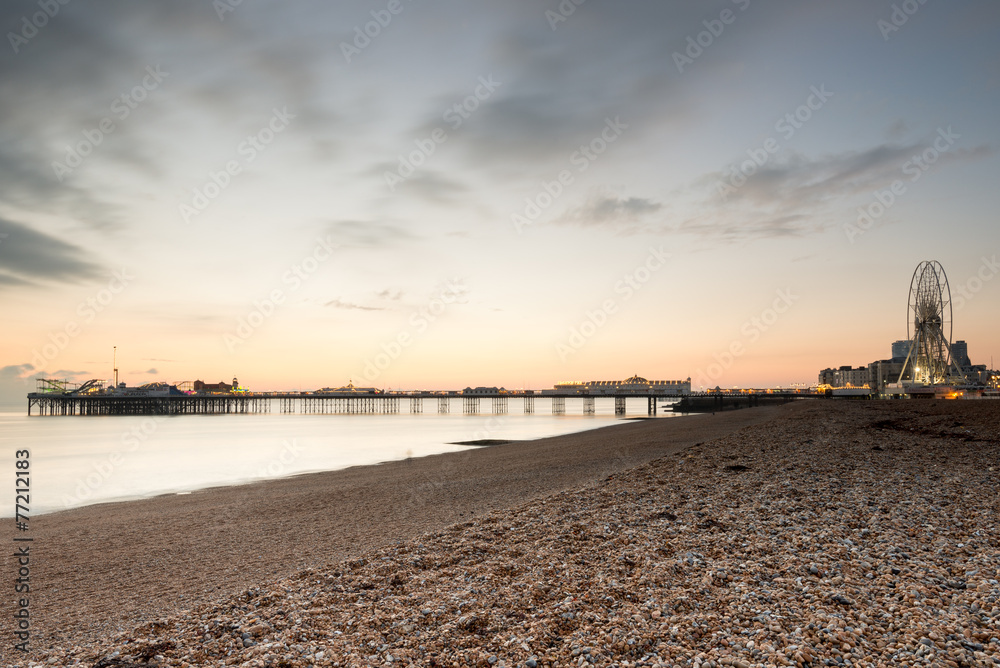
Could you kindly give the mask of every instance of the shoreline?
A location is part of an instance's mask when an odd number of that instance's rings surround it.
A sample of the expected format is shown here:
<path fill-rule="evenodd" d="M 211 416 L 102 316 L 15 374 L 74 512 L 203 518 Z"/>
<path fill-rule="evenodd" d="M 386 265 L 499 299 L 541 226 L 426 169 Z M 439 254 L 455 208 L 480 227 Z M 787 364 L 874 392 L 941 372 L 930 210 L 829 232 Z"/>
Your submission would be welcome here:
<path fill-rule="evenodd" d="M 612 474 L 777 416 L 775 409 L 757 409 L 716 416 L 689 416 L 685 419 L 637 420 L 559 436 L 349 468 L 130 501 L 110 502 L 54 512 L 32 519 L 32 533 L 37 545 L 37 594 L 34 586 L 36 649 L 61 647 L 89 637 L 106 637 L 160 617 L 225 597 L 254 585 L 288 576 L 299 570 L 333 563 L 530 500 L 573 488 L 592 485 Z M 4 557 L 4 569 L 11 570 L 11 557 Z M 2 614 L 13 608 L 5 599 Z"/>
<path fill-rule="evenodd" d="M 459 457 L 478 450 L 510 445 L 524 445 L 572 438 L 585 434 L 600 432 L 638 422 L 673 418 L 634 417 L 622 419 L 611 424 L 553 436 L 547 436 L 531 439 L 482 439 L 475 441 L 452 442 L 444 444 L 466 446 L 467 450 L 455 452 L 440 452 L 400 459 L 391 459 L 363 464 L 352 464 L 339 468 L 297 472 L 277 478 L 250 479 L 223 484 L 215 484 L 204 487 L 156 493 L 149 496 L 142 496 L 104 500 L 89 504 L 48 511 L 32 516 L 32 522 L 36 523 L 40 518 L 104 507 L 111 507 L 170 499 L 177 496 L 193 496 L 205 493 L 213 493 L 236 488 L 287 482 L 317 476 L 353 471 L 377 470 L 388 465 L 420 461 L 436 457 Z M 701 414 L 693 413 L 683 417 L 693 417 Z M 13 516 L 0 518 L 13 520 Z"/>
<path fill-rule="evenodd" d="M 177 544 L 173 562 L 195 552 L 198 558 L 173 578 L 156 562 L 143 569 L 141 582 L 159 581 L 137 608 L 147 614 L 84 632 L 67 612 L 48 649 L 36 643 L 29 663 L 122 665 L 287 667 L 400 665 L 557 667 L 575 664 L 630 668 L 868 665 L 884 668 L 901 665 L 1000 667 L 1000 496 L 1000 412 L 980 402 L 803 402 L 672 423 L 637 423 L 624 447 L 620 439 L 559 437 L 525 457 L 523 446 L 474 449 L 464 461 L 452 462 L 440 484 L 422 488 L 424 504 L 415 508 L 442 525 L 425 530 L 413 520 L 395 525 L 391 508 L 374 508 L 401 491 L 392 485 L 414 469 L 395 462 L 387 489 L 367 471 L 364 493 L 380 491 L 351 516 L 365 537 L 382 530 L 381 545 L 363 546 L 338 533 L 344 553 L 334 557 L 327 537 L 322 563 L 289 568 L 275 550 L 280 541 L 230 546 L 213 531 L 214 541 Z M 287 568 L 251 577 L 248 585 L 197 596 L 191 580 L 226 558 L 242 576 L 261 564 Z M 119 588 L 81 592 L 95 575 L 84 568 L 74 574 L 76 611 L 89 610 L 92 620 Z M 284 517 L 300 550 L 335 518 L 325 511 L 317 527 L 301 509 Z M 173 512 L 165 525 L 152 514 L 133 513 L 127 528 L 155 520 L 162 537 L 177 540 L 187 525 Z M 241 504 L 242 523 L 219 517 L 221 530 L 258 531 L 269 518 Z M 336 507 L 300 486 L 294 499 L 315 501 L 323 511 Z M 151 553 L 147 545 L 127 552 L 135 569 Z M 225 507 L 217 494 L 205 494 L 212 512 Z M 462 517 L 455 522 L 440 516 L 451 510 Z M 76 552 L 78 569 L 91 554 Z"/>
<path fill-rule="evenodd" d="M 39 512 L 32 515 L 32 521 L 42 517 L 94 507 L 148 501 L 168 497 L 190 495 L 217 490 L 294 479 L 305 476 L 319 475 L 369 467 L 377 467 L 395 462 L 413 461 L 446 454 L 459 455 L 466 451 L 438 452 L 413 457 L 390 459 L 361 464 L 351 464 L 338 468 L 297 471 L 280 477 L 245 479 L 193 488 L 180 488 L 152 493 L 148 495 L 115 498 Z M 673 419 L 672 418 L 628 417 L 601 426 L 593 427 L 554 436 L 542 436 L 537 438 L 515 439 L 481 439 L 473 441 L 451 442 L 442 444 L 464 446 L 471 449 L 519 443 L 531 443 L 556 438 L 569 437 L 589 432 L 607 429 L 626 424 L 633 420 Z M 0 516 L 0 520 L 13 519 L 12 516 Z"/>
<path fill-rule="evenodd" d="M 47 505 L 40 505 L 43 496 L 39 495 L 32 507 L 32 518 L 102 504 L 138 501 L 177 494 L 193 493 L 201 490 L 243 485 L 364 466 L 421 457 L 442 452 L 454 452 L 465 446 L 465 439 L 473 435 L 462 430 L 459 417 L 451 429 L 443 429 L 436 439 L 422 439 L 412 448 L 418 452 L 403 449 L 408 441 L 406 429 L 401 430 L 396 445 L 405 444 L 395 449 L 390 441 L 381 442 L 380 447 L 363 454 L 349 452 L 345 457 L 326 457 L 311 463 L 308 468 L 297 469 L 293 466 L 277 475 L 269 475 L 246 468 L 239 476 L 222 474 L 211 479 L 199 480 L 185 478 L 183 471 L 174 470 L 167 485 L 151 479 L 146 489 L 120 489 L 117 495 L 102 495 L 99 483 L 85 482 L 85 476 L 94 472 L 90 469 L 81 470 L 75 478 L 67 477 L 63 483 L 44 490 Z M 608 415 L 594 416 L 576 416 L 570 415 L 571 422 L 547 426 L 533 431 L 515 422 L 514 434 L 507 440 L 532 441 L 551 437 L 551 432 L 558 436 L 605 428 L 626 423 L 622 419 Z M 102 452 L 88 451 L 83 456 L 106 463 L 109 456 Z M 119 447 L 111 452 L 111 456 L 122 455 L 132 458 L 130 450 Z M 180 415 L 168 419 L 199 418 L 218 418 L 222 416 Z M 7 439 L 6 444 L 30 447 L 37 444 Z M 13 519 L 13 505 L 4 510 L 11 515 L 0 514 L 0 519 Z M 152 459 L 146 463 L 146 470 L 156 470 Z M 363 436 L 353 439 L 353 443 L 366 444 Z M 61 416 L 36 418 L 43 421 L 56 420 Z M 323 450 L 324 446 L 321 440 L 313 445 L 318 450 Z M 97 418 L 77 417 L 74 420 L 97 421 Z M 75 418 L 62 418 L 60 428 Z M 72 433 L 64 433 L 64 437 L 72 440 Z M 98 489 L 98 495 L 89 494 L 92 489 Z M 304 414 L 300 417 L 313 418 L 318 416 Z M 103 416 L 113 422 L 116 416 Z M 259 449 L 252 453 L 264 457 Z M 287 432 L 297 437 L 297 432 Z M 336 445 L 328 450 L 336 451 Z M 197 456 L 197 451 L 188 451 Z M 582 421 L 571 421 L 577 417 Z M 32 419 L 20 415 L 25 420 Z"/>

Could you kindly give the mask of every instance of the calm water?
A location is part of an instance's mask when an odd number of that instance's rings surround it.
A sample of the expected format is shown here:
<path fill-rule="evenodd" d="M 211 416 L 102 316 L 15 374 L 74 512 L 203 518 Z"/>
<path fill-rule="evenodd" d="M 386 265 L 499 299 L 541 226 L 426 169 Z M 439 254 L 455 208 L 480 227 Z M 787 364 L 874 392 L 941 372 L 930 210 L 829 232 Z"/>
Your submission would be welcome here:
<path fill-rule="evenodd" d="M 521 400 L 510 400 L 510 414 L 462 415 L 460 401 L 452 400 L 450 414 L 438 415 L 436 401 L 424 401 L 425 414 L 407 415 L 408 401 L 402 400 L 400 415 L 285 415 L 278 413 L 255 415 L 56 417 L 27 417 L 24 412 L 0 414 L 0 449 L 4 454 L 2 473 L 8 490 L 14 490 L 14 454 L 17 449 L 31 449 L 31 516 L 96 503 L 125 500 L 335 469 L 468 449 L 453 442 L 483 439 L 531 439 L 587 430 L 623 421 L 613 415 L 612 399 L 596 400 L 597 415 L 582 416 L 582 400 L 566 399 L 566 415 L 551 416 L 548 399 L 536 399 L 534 416 L 521 413 Z M 646 399 L 633 399 L 628 403 L 628 416 L 646 416 Z M 0 517 L 13 517 L 13 492 L 0 506 Z M 489 400 L 482 400 L 482 408 L 489 409 Z"/>

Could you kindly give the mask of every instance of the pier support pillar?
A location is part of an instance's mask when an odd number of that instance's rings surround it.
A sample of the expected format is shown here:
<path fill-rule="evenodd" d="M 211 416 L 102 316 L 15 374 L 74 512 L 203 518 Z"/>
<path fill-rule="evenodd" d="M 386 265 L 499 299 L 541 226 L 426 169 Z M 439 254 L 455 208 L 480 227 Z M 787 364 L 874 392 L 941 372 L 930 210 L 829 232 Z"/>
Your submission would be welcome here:
<path fill-rule="evenodd" d="M 410 413 L 422 413 L 422 407 L 423 405 L 422 398 L 416 397 L 410 397 Z"/>
<path fill-rule="evenodd" d="M 534 414 L 534 396 L 524 396 L 524 414 Z"/>
<path fill-rule="evenodd" d="M 591 415 L 595 414 L 595 397 L 583 397 L 583 413 L 586 415 Z"/>
<path fill-rule="evenodd" d="M 448 414 L 450 411 L 450 401 L 448 397 L 438 397 L 438 412 L 441 414 Z"/>
<path fill-rule="evenodd" d="M 552 397 L 551 402 L 552 414 L 565 414 L 565 398 L 561 397 Z"/>
<path fill-rule="evenodd" d="M 463 412 L 469 414 L 474 414 L 479 413 L 479 397 L 463 397 Z"/>
<path fill-rule="evenodd" d="M 615 396 L 615 415 L 626 415 L 626 397 L 622 396 Z"/>
<path fill-rule="evenodd" d="M 648 397 L 648 415 L 655 416 L 657 413 L 656 397 Z"/>
<path fill-rule="evenodd" d="M 508 397 L 504 396 L 499 396 L 495 397 L 492 397 L 492 403 L 493 413 L 497 414 L 500 413 L 506 413 L 508 405 Z"/>

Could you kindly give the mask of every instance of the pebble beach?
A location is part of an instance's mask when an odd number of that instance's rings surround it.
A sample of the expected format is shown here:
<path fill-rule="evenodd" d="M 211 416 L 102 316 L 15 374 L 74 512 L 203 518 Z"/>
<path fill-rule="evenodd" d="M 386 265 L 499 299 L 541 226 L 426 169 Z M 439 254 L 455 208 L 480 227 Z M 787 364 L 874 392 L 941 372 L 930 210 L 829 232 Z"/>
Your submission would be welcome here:
<path fill-rule="evenodd" d="M 48 585 L 62 584 L 67 613 L 50 612 L 47 643 L 25 659 L 4 646 L 5 664 L 23 666 L 481 666 L 736 666 L 1000 666 L 1000 401 L 818 401 L 709 416 L 647 421 L 544 441 L 500 445 L 411 463 L 427 469 L 395 493 L 411 498 L 406 517 L 389 514 L 381 528 L 353 518 L 353 534 L 303 522 L 303 509 L 288 511 L 300 537 L 281 548 L 262 540 L 232 547 L 249 566 L 245 576 L 223 585 L 226 551 L 180 539 L 180 529 L 157 518 L 176 516 L 182 503 L 246 505 L 260 489 L 333 483 L 319 476 L 209 492 L 187 498 L 123 504 L 119 524 L 100 531 L 160 531 L 214 565 L 184 581 L 168 562 L 141 573 L 142 542 L 117 546 L 116 568 L 134 558 L 132 578 L 168 597 L 109 594 L 104 616 L 84 598 L 101 594 L 85 570 L 85 534 L 54 548 Z M 406 462 L 339 473 L 343 485 L 355 484 L 370 505 L 395 501 L 364 490 L 373 475 L 406 475 Z M 60 512 L 47 521 L 54 540 L 82 517 Z M 322 495 L 312 494 L 316 519 L 332 513 Z M 50 591 L 42 602 L 55 608 L 60 595 Z M 299 539 L 298 558 L 281 557 Z M 412 502 L 414 485 L 422 491 L 419 505 Z M 377 532 L 379 540 L 352 539 Z"/>

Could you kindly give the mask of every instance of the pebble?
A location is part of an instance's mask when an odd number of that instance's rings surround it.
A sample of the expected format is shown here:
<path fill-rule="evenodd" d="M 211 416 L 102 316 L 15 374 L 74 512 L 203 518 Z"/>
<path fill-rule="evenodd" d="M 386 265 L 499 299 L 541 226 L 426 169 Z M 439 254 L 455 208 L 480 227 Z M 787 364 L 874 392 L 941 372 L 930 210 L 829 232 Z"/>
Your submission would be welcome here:
<path fill-rule="evenodd" d="M 155 654 L 157 666 L 358 667 L 371 665 L 492 666 L 729 666 L 999 666 L 1000 638 L 1000 498 L 994 493 L 1000 482 L 997 413 L 960 406 L 990 402 L 854 402 L 814 401 L 790 406 L 781 418 L 611 476 L 597 484 L 538 499 L 373 552 L 363 559 L 310 569 L 223 600 L 77 646 L 46 650 L 33 659 L 51 665 L 92 664 L 96 657 L 121 656 L 120 663 L 144 663 Z M 954 411 L 961 411 L 962 434 L 956 433 Z"/>

